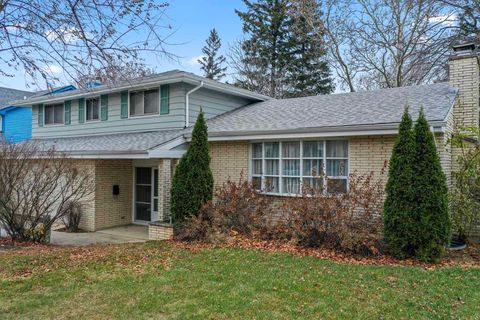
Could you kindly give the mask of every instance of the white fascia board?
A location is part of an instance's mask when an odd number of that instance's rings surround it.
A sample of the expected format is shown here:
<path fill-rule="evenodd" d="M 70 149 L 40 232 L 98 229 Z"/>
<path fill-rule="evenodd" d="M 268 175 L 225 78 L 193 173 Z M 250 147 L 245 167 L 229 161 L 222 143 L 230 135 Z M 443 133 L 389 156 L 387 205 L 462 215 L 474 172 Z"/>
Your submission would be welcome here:
<path fill-rule="evenodd" d="M 73 154 L 65 153 L 65 154 L 68 158 L 79 159 L 148 159 L 149 157 L 147 153 L 129 154 L 130 153 L 122 154 L 106 154 L 108 153 L 102 154 L 90 154 L 86 153 L 82 154 Z"/>
<path fill-rule="evenodd" d="M 164 158 L 181 158 L 186 151 L 187 150 L 176 150 L 172 151 L 166 150 L 152 150 L 147 153 L 127 153 L 123 154 L 115 153 L 110 154 L 106 153 L 102 154 L 87 154 L 89 153 L 81 154 L 74 154 L 64 153 L 68 158 L 77 159 L 141 159 Z"/>
<path fill-rule="evenodd" d="M 209 136 L 208 141 L 228 141 L 251 140 L 261 140 L 284 139 L 318 138 L 363 136 L 388 135 L 394 135 L 398 134 L 398 129 L 384 129 L 382 130 L 372 130 L 350 131 L 333 131 L 329 132 L 287 133 L 278 133 L 256 134 L 248 135 L 250 134 L 241 135 Z M 434 127 L 434 133 L 442 133 L 445 131 L 443 127 Z M 190 141 L 191 137 L 187 140 Z"/>
<path fill-rule="evenodd" d="M 182 157 L 186 152 L 186 150 L 150 150 L 148 156 L 150 158 L 164 158 L 177 159 Z"/>

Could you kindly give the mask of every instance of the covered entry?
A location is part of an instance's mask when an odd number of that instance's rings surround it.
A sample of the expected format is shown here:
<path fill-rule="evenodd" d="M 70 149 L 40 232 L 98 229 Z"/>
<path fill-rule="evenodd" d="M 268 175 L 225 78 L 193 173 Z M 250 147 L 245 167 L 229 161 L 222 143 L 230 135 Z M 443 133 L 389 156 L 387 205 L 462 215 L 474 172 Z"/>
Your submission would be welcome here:
<path fill-rule="evenodd" d="M 173 173 L 173 160 L 169 159 L 154 159 L 142 160 L 138 159 L 133 161 L 132 169 L 133 177 L 132 222 L 139 224 L 148 224 L 152 222 L 170 222 L 170 194 L 171 180 Z"/>
<path fill-rule="evenodd" d="M 159 200 L 158 196 L 159 189 L 158 184 L 159 180 L 158 175 L 158 167 L 135 167 L 135 171 L 134 204 L 134 222 L 139 223 L 146 223 L 159 220 L 158 208 Z"/>

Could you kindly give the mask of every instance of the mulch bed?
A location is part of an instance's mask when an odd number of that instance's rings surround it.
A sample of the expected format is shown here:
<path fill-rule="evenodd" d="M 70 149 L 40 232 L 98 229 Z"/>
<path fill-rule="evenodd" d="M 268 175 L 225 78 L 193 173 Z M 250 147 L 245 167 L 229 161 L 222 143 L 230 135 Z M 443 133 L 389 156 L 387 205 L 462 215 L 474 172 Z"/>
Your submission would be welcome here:
<path fill-rule="evenodd" d="M 310 256 L 333 261 L 344 264 L 369 265 L 402 266 L 419 266 L 427 269 L 431 269 L 448 266 L 473 267 L 480 267 L 480 244 L 470 244 L 465 250 L 452 251 L 448 251 L 442 262 L 436 264 L 430 263 L 426 263 L 413 259 L 406 259 L 400 260 L 388 255 L 382 255 L 369 257 L 357 256 L 338 252 L 324 248 L 307 248 L 298 246 L 293 243 L 284 243 L 276 241 L 253 240 L 243 237 L 237 236 L 231 238 L 227 243 L 217 245 L 199 242 L 192 242 L 172 241 L 176 246 L 195 251 L 210 248 L 217 248 L 221 247 L 251 249 L 269 252 L 281 252 L 288 253 L 300 256 Z"/>

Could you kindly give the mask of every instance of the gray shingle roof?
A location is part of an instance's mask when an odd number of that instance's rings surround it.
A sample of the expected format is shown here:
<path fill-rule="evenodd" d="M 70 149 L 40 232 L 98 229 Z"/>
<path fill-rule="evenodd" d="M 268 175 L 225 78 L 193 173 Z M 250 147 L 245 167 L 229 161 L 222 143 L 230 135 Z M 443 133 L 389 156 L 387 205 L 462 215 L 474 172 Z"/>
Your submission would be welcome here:
<path fill-rule="evenodd" d="M 17 100 L 25 99 L 23 98 L 32 96 L 35 93 L 33 92 L 26 91 L 14 89 L 4 87 L 0 87 L 0 108 L 2 108 L 8 106 L 10 101 L 11 102 Z"/>
<path fill-rule="evenodd" d="M 94 154 L 109 153 L 140 153 L 145 152 L 180 135 L 181 130 L 162 130 L 160 131 L 129 133 L 98 135 L 60 138 L 31 139 L 35 143 L 46 151 L 54 147 L 56 151 L 71 153 L 90 153 Z"/>
<path fill-rule="evenodd" d="M 261 101 L 269 99 L 269 97 L 228 84 L 196 75 L 192 73 L 178 70 L 172 70 L 156 74 L 113 83 L 96 86 L 91 88 L 79 89 L 56 94 L 51 94 L 31 97 L 24 103 L 31 104 L 58 101 L 69 99 L 78 99 L 76 98 L 91 96 L 95 94 L 112 93 L 144 86 L 157 85 L 163 83 L 169 83 L 184 82 L 196 85 L 203 81 L 205 88 L 225 92 L 230 94 L 245 97 L 257 101 Z"/>
<path fill-rule="evenodd" d="M 416 86 L 349 93 L 277 100 L 269 100 L 253 104 L 221 115 L 208 121 L 209 134 L 216 135 L 242 133 L 316 129 L 322 128 L 367 125 L 394 124 L 400 121 L 405 106 L 409 105 L 413 117 L 415 119 L 422 105 L 429 121 L 444 121 L 456 97 L 457 90 L 446 83 Z"/>

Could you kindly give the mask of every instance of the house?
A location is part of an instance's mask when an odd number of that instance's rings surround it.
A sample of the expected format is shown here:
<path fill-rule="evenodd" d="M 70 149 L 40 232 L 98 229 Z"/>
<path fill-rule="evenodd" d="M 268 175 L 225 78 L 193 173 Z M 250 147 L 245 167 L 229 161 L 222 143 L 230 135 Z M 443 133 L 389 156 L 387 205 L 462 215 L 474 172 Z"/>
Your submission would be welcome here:
<path fill-rule="evenodd" d="M 449 61 L 450 81 L 446 83 L 321 96 L 278 100 L 177 70 L 126 82 L 28 99 L 26 103 L 32 106 L 33 116 L 32 130 L 33 140 L 47 148 L 53 147 L 65 153 L 80 165 L 87 166 L 94 172 L 96 188 L 93 200 L 84 203 L 83 228 L 90 231 L 132 223 L 149 224 L 150 237 L 163 238 L 169 231 L 164 225 L 156 222 L 169 220 L 171 178 L 178 159 L 183 155 L 191 137 L 191 126 L 202 107 L 208 120 L 212 172 L 216 186 L 220 185 L 229 178 L 238 179 L 243 172 L 260 189 L 267 185 L 273 186 L 271 196 L 289 196 L 300 192 L 302 185 L 325 183 L 314 178 L 320 167 L 325 167 L 328 178 L 327 191 L 340 193 L 348 188 L 348 174 L 355 172 L 361 174 L 373 171 L 378 174 L 389 160 L 403 110 L 407 104 L 415 118 L 422 106 L 434 133 L 443 168 L 450 181 L 456 152 L 448 143 L 455 126 L 479 126 L 479 64 L 477 46 L 461 43 L 454 46 L 455 52 Z"/>
<path fill-rule="evenodd" d="M 1 128 L 2 135 L 5 140 L 10 143 L 15 143 L 27 140 L 32 137 L 32 111 L 31 106 L 25 106 L 21 100 L 22 99 L 31 98 L 45 95 L 46 94 L 55 94 L 77 89 L 73 85 L 69 85 L 49 90 L 36 92 L 32 92 L 6 88 L 0 88 L 0 106 Z M 9 102 L 13 101 L 16 100 L 16 105 L 9 104 Z"/>
<path fill-rule="evenodd" d="M 0 131 L 4 139 L 11 142 L 19 142 L 31 138 L 31 108 L 26 108 L 8 105 L 9 101 L 26 99 L 28 97 L 34 94 L 33 92 L 8 88 L 4 87 L 0 87 L 0 110 L 1 126 Z"/>

